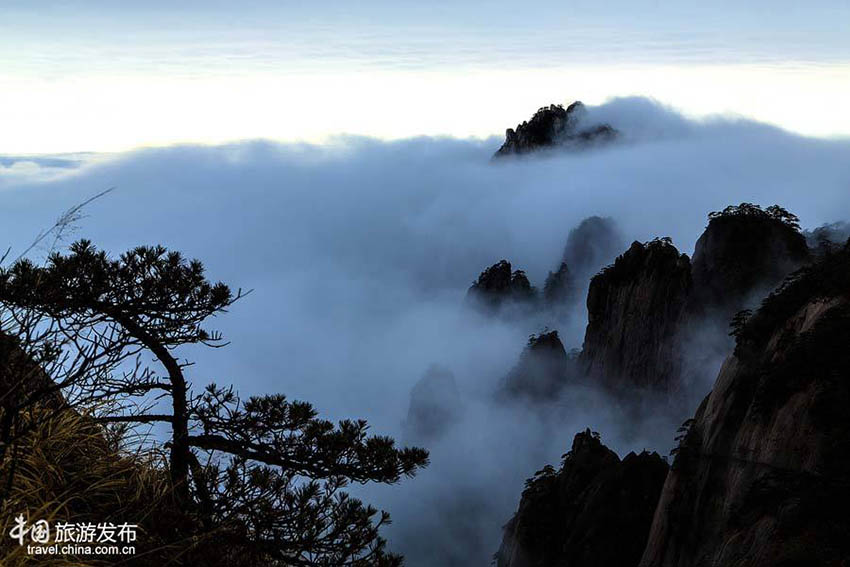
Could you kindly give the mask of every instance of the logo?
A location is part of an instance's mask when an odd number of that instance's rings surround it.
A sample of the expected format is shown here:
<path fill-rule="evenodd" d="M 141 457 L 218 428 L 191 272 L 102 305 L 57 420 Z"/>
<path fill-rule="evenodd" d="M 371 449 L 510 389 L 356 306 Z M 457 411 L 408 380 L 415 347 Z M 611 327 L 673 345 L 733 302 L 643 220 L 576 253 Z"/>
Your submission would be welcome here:
<path fill-rule="evenodd" d="M 19 546 L 27 545 L 27 553 L 37 555 L 104 555 L 135 554 L 135 545 L 117 545 L 120 544 L 131 544 L 137 540 L 137 525 L 126 523 L 116 524 L 111 522 L 93 523 L 73 523 L 58 521 L 53 525 L 41 518 L 30 525 L 24 514 L 18 514 L 8 536 L 17 541 Z"/>

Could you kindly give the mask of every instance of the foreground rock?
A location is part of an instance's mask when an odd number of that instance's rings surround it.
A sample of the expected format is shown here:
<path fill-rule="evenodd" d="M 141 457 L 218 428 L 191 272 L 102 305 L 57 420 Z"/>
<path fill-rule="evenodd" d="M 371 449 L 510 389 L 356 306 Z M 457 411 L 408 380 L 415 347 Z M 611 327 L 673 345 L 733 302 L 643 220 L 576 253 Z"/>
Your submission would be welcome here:
<path fill-rule="evenodd" d="M 566 107 L 556 105 L 540 108 L 529 121 L 525 121 L 514 129 L 507 129 L 505 141 L 494 157 L 529 153 L 537 150 L 555 147 L 579 148 L 611 141 L 616 137 L 617 131 L 607 124 L 583 127 L 580 120 L 585 111 L 583 104 L 577 101 Z"/>
<path fill-rule="evenodd" d="M 635 567 L 645 546 L 653 514 L 669 466 L 655 453 L 629 454 L 621 461 L 615 453 L 603 445 L 597 435 L 588 430 L 575 436 L 571 450 L 565 457 L 561 468 L 546 467 L 527 482 L 518 511 L 505 527 L 502 544 L 496 555 L 496 567 L 549 567 L 553 566 L 588 567 Z"/>
<path fill-rule="evenodd" d="M 656 513 L 641 567 L 665 567 L 799 565 L 846 566 L 850 551 L 850 424 L 846 413 L 850 403 L 850 246 L 829 255 L 815 265 L 802 270 L 767 299 L 755 315 L 736 326 L 737 344 L 734 354 L 724 364 L 711 393 L 700 406 L 680 446 Z"/>

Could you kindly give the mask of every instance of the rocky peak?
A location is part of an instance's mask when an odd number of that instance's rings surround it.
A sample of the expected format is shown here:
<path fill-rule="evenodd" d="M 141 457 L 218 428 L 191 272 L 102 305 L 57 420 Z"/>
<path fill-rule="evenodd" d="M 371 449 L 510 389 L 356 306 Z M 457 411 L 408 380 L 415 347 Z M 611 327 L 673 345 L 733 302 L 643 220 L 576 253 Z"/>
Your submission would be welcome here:
<path fill-rule="evenodd" d="M 785 276 L 797 269 L 809 260 L 810 255 L 805 237 L 801 234 L 796 216 L 776 205 L 763 210 L 757 205 L 744 203 L 710 214 L 708 226 L 697 242 L 692 262 L 695 297 L 698 306 L 708 311 L 717 310 L 724 321 L 737 311 L 757 301 L 780 283 Z"/>
<path fill-rule="evenodd" d="M 644 243 L 634 242 L 628 250 L 591 280 L 587 301 L 588 321 L 580 363 L 589 378 L 615 390 L 622 390 L 631 386 L 648 387 L 659 390 L 673 391 L 678 389 L 678 381 L 681 365 L 681 354 L 676 347 L 676 337 L 686 313 L 686 306 L 691 287 L 691 265 L 687 255 L 679 253 L 667 237 Z"/>
<path fill-rule="evenodd" d="M 656 453 L 630 454 L 622 460 L 602 443 L 598 435 L 589 429 L 576 435 L 570 451 L 566 454 L 559 470 L 551 466 L 545 467 L 528 480 L 517 512 L 504 528 L 502 544 L 495 557 L 497 567 L 546 567 L 554 565 L 569 565 L 573 567 L 636 567 L 644 547 L 659 494 L 668 470 L 666 462 Z"/>
<path fill-rule="evenodd" d="M 619 457 L 601 442 L 601 436 L 597 433 L 592 431 L 588 428 L 584 432 L 580 432 L 574 436 L 570 451 L 564 455 L 564 460 L 562 464 L 562 470 L 569 464 L 576 467 L 585 468 L 590 464 L 598 463 L 605 465 L 613 463 L 615 459 L 619 463 Z"/>
<path fill-rule="evenodd" d="M 467 297 L 473 304 L 486 310 L 496 310 L 507 302 L 528 302 L 536 299 L 536 289 L 532 287 L 524 271 L 520 270 L 512 271 L 511 263 L 505 260 L 501 260 L 483 271 L 467 292 Z"/>
<path fill-rule="evenodd" d="M 505 141 L 494 157 L 516 154 L 522 154 L 555 146 L 584 147 L 594 143 L 607 142 L 616 137 L 617 133 L 610 125 L 602 124 L 584 128 L 580 127 L 580 118 L 586 110 L 581 102 L 577 101 L 565 108 L 561 105 L 552 105 L 540 108 L 529 121 L 525 121 L 514 129 L 507 129 Z"/>

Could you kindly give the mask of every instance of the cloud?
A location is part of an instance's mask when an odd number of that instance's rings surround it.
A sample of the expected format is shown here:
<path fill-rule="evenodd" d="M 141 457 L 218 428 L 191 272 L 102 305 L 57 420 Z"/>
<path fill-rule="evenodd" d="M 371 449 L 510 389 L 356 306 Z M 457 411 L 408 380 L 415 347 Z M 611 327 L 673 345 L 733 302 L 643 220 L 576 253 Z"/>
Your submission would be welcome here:
<path fill-rule="evenodd" d="M 805 228 L 850 217 L 850 142 L 804 138 L 754 122 L 727 120 L 693 121 L 645 99 L 623 99 L 589 109 L 588 118 L 607 121 L 624 132 L 622 143 L 590 151 L 490 162 L 501 141 L 419 138 L 388 142 L 359 138 L 337 138 L 326 146 L 288 145 L 260 141 L 211 147 L 179 146 L 114 155 L 74 169 L 54 162 L 30 163 L 35 172 L 69 171 L 57 179 L 36 174 L 0 177 L 5 215 L 0 231 L 5 245 L 20 251 L 63 210 L 110 186 L 118 190 L 91 205 L 80 233 L 115 254 L 141 243 L 162 243 L 205 261 L 210 277 L 254 292 L 213 323 L 233 344 L 218 351 L 193 350 L 192 380 L 198 387 L 209 381 L 234 382 L 243 393 L 279 391 L 314 403 L 325 416 L 368 418 L 376 431 L 401 436 L 410 390 L 432 363 L 451 368 L 468 407 L 463 419 L 433 449 L 433 465 L 420 477 L 395 487 L 366 487 L 360 492 L 392 513 L 396 521 L 387 533 L 394 550 L 407 553 L 409 566 L 486 564 L 520 495 L 523 480 L 547 462 L 557 462 L 577 430 L 592 426 L 619 453 L 651 447 L 667 453 L 674 433 L 665 418 L 630 433 L 620 429 L 618 409 L 589 391 L 575 390 L 545 412 L 495 406 L 488 401 L 490 392 L 515 362 L 529 333 L 539 330 L 542 319 L 494 320 L 470 312 L 462 306 L 465 291 L 482 269 L 505 257 L 541 287 L 548 271 L 557 268 L 569 231 L 588 215 L 613 216 L 628 240 L 670 235 L 682 252 L 690 253 L 709 212 L 743 200 L 766 205 L 778 203 L 799 215 Z M 583 313 L 578 312 L 561 335 L 567 348 L 580 346 Z M 461 501 L 471 513 L 450 524 Z M 440 563 L 433 548 L 444 547 Z"/>
<path fill-rule="evenodd" d="M 0 155 L 0 189 L 25 182 L 42 181 L 48 181 L 56 179 L 72 172 L 94 157 L 86 154 L 68 154 L 53 156 L 22 156 Z"/>

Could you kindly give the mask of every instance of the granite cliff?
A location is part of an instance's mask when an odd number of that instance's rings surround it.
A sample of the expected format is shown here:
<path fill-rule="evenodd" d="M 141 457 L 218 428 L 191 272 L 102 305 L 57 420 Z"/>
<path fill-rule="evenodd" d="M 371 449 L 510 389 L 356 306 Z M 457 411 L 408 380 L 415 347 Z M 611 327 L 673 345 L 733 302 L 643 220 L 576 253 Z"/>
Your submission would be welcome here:
<path fill-rule="evenodd" d="M 846 512 L 850 503 L 850 425 L 846 414 L 850 401 L 850 350 L 846 349 L 850 330 L 850 245 L 795 274 L 765 300 L 759 310 L 748 319 L 739 318 L 733 331 L 737 338 L 734 354 L 727 358 L 712 390 L 689 422 L 661 496 L 641 567 L 695 567 L 704 565 L 775 566 L 810 565 L 845 566 L 850 555 L 850 524 Z"/>
<path fill-rule="evenodd" d="M 587 301 L 588 323 L 580 359 L 582 370 L 592 380 L 614 390 L 621 390 L 635 386 L 668 391 L 677 389 L 682 355 L 676 348 L 676 337 L 685 316 L 688 297 L 692 287 L 690 262 L 688 257 L 677 250 L 668 239 L 657 239 L 644 244 L 636 242 L 610 266 L 604 269 L 591 280 Z"/>

